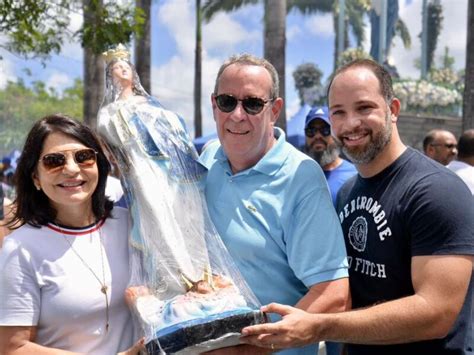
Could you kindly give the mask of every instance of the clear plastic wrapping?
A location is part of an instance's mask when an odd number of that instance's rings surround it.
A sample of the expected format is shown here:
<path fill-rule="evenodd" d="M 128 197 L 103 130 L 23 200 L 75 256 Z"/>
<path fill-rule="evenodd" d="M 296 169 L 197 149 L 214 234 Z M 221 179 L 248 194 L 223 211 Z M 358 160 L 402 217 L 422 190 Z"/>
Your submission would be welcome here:
<path fill-rule="evenodd" d="M 137 74 L 128 61 L 123 48 L 108 52 L 106 75 L 106 95 L 98 120 L 98 129 L 105 138 L 118 165 L 132 219 L 130 239 L 131 252 L 130 263 L 131 275 L 126 297 L 132 308 L 137 325 L 146 338 L 148 353 L 195 353 L 238 343 L 238 334 L 243 326 L 264 322 L 264 316 L 259 310 L 260 304 L 242 277 L 217 233 L 209 216 L 203 191 L 206 170 L 198 161 L 197 153 L 184 127 L 183 120 L 176 114 L 163 108 L 157 100 L 146 93 L 140 84 Z"/>

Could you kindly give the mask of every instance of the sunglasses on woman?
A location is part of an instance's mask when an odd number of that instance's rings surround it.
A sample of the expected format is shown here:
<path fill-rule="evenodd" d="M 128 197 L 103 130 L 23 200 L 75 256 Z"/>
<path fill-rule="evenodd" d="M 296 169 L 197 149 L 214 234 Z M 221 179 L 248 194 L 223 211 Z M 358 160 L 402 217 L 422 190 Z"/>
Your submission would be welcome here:
<path fill-rule="evenodd" d="M 317 132 L 320 132 L 322 136 L 326 137 L 330 135 L 331 134 L 331 130 L 330 127 L 326 126 L 324 127 L 319 128 L 313 127 L 309 127 L 305 129 L 305 135 L 309 138 L 310 138 L 314 137 Z"/>
<path fill-rule="evenodd" d="M 242 102 L 242 106 L 246 113 L 252 115 L 256 115 L 260 113 L 268 102 L 274 101 L 274 99 L 270 99 L 266 100 L 256 97 L 250 97 L 242 99 L 238 99 L 231 95 L 225 94 L 215 96 L 215 98 L 218 109 L 223 112 L 228 113 L 232 112 L 236 107 L 239 101 Z"/>
<path fill-rule="evenodd" d="M 61 169 L 66 165 L 67 159 L 65 152 L 71 152 L 75 163 L 81 167 L 87 167 L 91 166 L 95 164 L 97 159 L 97 152 L 90 148 L 84 148 L 86 149 L 70 150 L 47 154 L 43 156 L 40 160 L 44 168 L 49 172 Z"/>

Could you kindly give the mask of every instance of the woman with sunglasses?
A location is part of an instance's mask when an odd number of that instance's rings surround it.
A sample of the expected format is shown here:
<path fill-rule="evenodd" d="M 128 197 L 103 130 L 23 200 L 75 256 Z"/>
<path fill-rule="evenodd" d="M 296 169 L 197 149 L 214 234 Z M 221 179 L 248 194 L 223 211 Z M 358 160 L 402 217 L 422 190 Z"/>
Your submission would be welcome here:
<path fill-rule="evenodd" d="M 87 127 L 70 118 L 60 115 L 52 115 L 43 118 L 35 124 L 29 133 L 16 171 L 16 207 L 10 227 L 15 229 L 15 223 L 21 224 L 5 241 L 0 256 L 0 354 L 60 354 L 64 353 L 115 354 L 120 351 L 130 354 L 138 353 L 140 342 L 133 345 L 133 332 L 129 310 L 125 302 L 124 293 L 128 280 L 128 224 L 127 211 L 121 208 L 113 209 L 113 204 L 104 195 L 106 181 L 110 166 L 95 134 Z"/>

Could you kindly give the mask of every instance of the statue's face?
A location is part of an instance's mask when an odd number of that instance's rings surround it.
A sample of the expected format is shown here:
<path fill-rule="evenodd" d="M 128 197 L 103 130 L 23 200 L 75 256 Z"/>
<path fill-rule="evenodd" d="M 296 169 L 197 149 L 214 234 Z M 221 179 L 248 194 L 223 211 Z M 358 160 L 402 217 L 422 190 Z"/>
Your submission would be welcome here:
<path fill-rule="evenodd" d="M 131 66 L 125 61 L 121 60 L 118 60 L 112 67 L 112 78 L 113 76 L 114 83 L 121 83 L 122 85 L 126 83 L 130 83 L 131 85 L 133 78 L 133 74 Z"/>

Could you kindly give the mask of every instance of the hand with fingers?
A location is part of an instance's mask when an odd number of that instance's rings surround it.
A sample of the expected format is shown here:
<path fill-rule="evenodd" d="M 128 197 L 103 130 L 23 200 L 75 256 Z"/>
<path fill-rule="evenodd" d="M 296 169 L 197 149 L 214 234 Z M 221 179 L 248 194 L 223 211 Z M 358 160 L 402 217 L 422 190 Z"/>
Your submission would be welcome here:
<path fill-rule="evenodd" d="M 246 344 L 242 344 L 237 346 L 227 347 L 223 348 L 203 353 L 207 355 L 263 355 L 272 353 L 272 350 L 265 348 L 255 346 Z"/>
<path fill-rule="evenodd" d="M 320 341 L 320 318 L 324 315 L 317 315 L 306 312 L 300 309 L 275 303 L 273 303 L 261 308 L 262 311 L 268 313 L 275 313 L 282 316 L 282 320 L 274 323 L 268 323 L 246 327 L 242 331 L 242 336 L 241 341 L 245 343 L 267 348 L 273 350 L 305 346 Z"/>
<path fill-rule="evenodd" d="M 131 347 L 123 352 L 118 353 L 117 355 L 137 355 L 141 352 L 139 351 L 145 350 L 145 338 L 141 338 Z"/>

